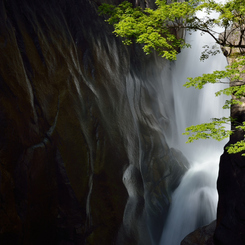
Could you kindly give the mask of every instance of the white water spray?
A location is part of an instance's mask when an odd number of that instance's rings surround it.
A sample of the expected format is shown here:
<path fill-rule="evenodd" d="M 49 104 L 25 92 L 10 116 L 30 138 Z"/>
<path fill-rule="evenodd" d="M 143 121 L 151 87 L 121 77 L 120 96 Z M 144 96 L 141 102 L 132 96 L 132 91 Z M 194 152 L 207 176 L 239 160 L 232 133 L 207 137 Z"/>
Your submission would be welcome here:
<path fill-rule="evenodd" d="M 160 245 L 179 245 L 182 239 L 188 234 L 199 227 L 208 224 L 215 219 L 218 198 L 216 188 L 216 181 L 218 173 L 218 168 L 219 158 L 223 151 L 223 148 L 226 142 L 219 142 L 212 140 L 200 140 L 191 144 L 185 144 L 188 138 L 182 135 L 186 127 L 210 121 L 211 118 L 217 117 L 229 116 L 229 110 L 223 110 L 222 107 L 227 98 L 221 97 L 215 97 L 215 93 L 228 85 L 221 84 L 215 84 L 206 85 L 201 91 L 193 88 L 184 88 L 183 84 L 187 81 L 186 77 L 194 77 L 202 75 L 204 73 L 210 73 L 215 70 L 223 70 L 227 64 L 225 57 L 221 54 L 211 57 L 203 63 L 199 59 L 204 45 L 214 45 L 213 39 L 207 35 L 201 36 L 199 32 L 187 36 L 187 42 L 191 43 L 192 49 L 187 49 L 182 51 L 173 67 L 172 73 L 174 78 L 172 78 L 175 103 L 175 108 L 177 127 L 177 139 L 173 146 L 180 149 L 188 159 L 191 165 L 190 169 L 183 178 L 180 185 L 173 194 L 172 198 L 172 202 L 160 243 Z"/>

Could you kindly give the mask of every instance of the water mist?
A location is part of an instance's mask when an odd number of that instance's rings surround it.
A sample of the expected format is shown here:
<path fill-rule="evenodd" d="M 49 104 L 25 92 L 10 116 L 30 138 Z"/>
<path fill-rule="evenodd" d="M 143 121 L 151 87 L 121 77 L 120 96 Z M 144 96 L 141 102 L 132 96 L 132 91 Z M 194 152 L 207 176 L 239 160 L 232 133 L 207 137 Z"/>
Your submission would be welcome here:
<path fill-rule="evenodd" d="M 186 127 L 202 123 L 209 122 L 211 118 L 218 117 L 229 116 L 229 110 L 223 110 L 222 107 L 227 97 L 215 97 L 215 92 L 228 86 L 223 84 L 210 84 L 199 90 L 192 88 L 186 88 L 182 85 L 187 81 L 187 77 L 194 77 L 202 75 L 204 73 L 210 73 L 215 70 L 223 70 L 227 64 L 225 58 L 221 53 L 203 62 L 200 62 L 200 57 L 203 45 L 214 45 L 213 39 L 207 35 L 201 35 L 197 32 L 191 34 L 187 34 L 187 42 L 191 43 L 192 48 L 183 50 L 178 56 L 177 61 L 173 63 L 172 70 L 172 78 L 174 97 L 175 116 L 177 125 L 176 136 L 172 143 L 174 147 L 182 151 L 189 161 L 191 166 L 183 178 L 179 186 L 172 195 L 172 202 L 166 223 L 161 238 L 160 245 L 179 245 L 182 239 L 188 234 L 197 228 L 208 224 L 215 219 L 218 197 L 216 189 L 216 181 L 218 173 L 218 168 L 219 158 L 223 151 L 225 141 L 219 142 L 212 140 L 200 140 L 190 144 L 186 144 L 187 136 L 182 135 Z"/>

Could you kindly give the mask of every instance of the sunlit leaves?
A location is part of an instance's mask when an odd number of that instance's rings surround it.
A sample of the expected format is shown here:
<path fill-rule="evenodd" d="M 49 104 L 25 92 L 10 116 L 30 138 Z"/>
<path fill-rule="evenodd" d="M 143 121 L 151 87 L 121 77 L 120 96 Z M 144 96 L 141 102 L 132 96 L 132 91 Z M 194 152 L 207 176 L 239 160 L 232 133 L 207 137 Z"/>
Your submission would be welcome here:
<path fill-rule="evenodd" d="M 215 71 L 212 73 L 206 74 L 202 74 L 204 75 L 193 78 L 188 78 L 189 82 L 186 82 L 184 86 L 188 88 L 190 87 L 194 87 L 200 89 L 202 89 L 205 84 L 210 83 L 216 83 L 223 82 L 223 79 L 228 78 L 230 79 L 232 84 L 237 85 L 235 84 L 242 80 L 241 76 L 244 72 L 244 68 L 243 67 L 245 64 L 245 56 L 240 56 L 237 61 L 233 61 L 232 65 L 227 66 L 225 70 L 219 71 Z M 239 84 L 239 86 L 232 86 L 227 88 L 223 90 L 217 91 L 216 96 L 223 94 L 228 95 L 234 95 L 238 97 L 239 98 L 244 95 L 244 89 L 245 89 L 244 85 Z"/>
<path fill-rule="evenodd" d="M 193 78 L 187 78 L 190 80 L 184 85 L 187 87 L 194 87 L 200 89 L 204 87 L 208 83 L 212 83 L 223 82 L 225 78 L 230 78 L 231 83 L 229 87 L 226 88 L 215 93 L 217 97 L 218 96 L 223 94 L 228 96 L 232 96 L 232 98 L 226 101 L 222 109 L 230 109 L 234 105 L 240 105 L 243 103 L 238 100 L 245 96 L 245 86 L 243 80 L 241 76 L 244 72 L 245 56 L 240 56 L 236 58 L 231 65 L 227 66 L 225 71 L 215 71 L 210 74 L 204 74 L 201 76 Z M 236 130 L 243 130 L 245 133 L 245 123 L 242 125 L 236 126 L 235 119 L 229 118 L 216 119 L 211 122 L 193 126 L 187 128 L 185 135 L 189 135 L 187 143 L 193 142 L 195 140 L 212 138 L 219 141 L 230 136 L 232 133 L 232 131 L 226 129 L 225 125 L 230 122 L 234 125 Z M 226 148 L 229 154 L 241 152 L 245 150 L 245 141 L 243 140 L 230 145 Z M 245 154 L 242 155 L 245 156 Z"/>
<path fill-rule="evenodd" d="M 218 3 L 213 0 L 190 0 L 182 2 L 174 1 L 167 4 L 165 0 L 156 0 L 157 8 L 155 10 L 147 8 L 143 10 L 139 7 L 133 7 L 133 5 L 127 1 L 115 6 L 107 4 L 102 4 L 99 8 L 99 14 L 109 17 L 106 21 L 114 26 L 114 34 L 123 38 L 123 42 L 128 45 L 133 43 L 134 41 L 143 45 L 143 49 L 148 55 L 152 50 L 156 50 L 161 56 L 171 60 L 176 59 L 177 54 L 176 50 L 188 46 L 183 39 L 177 37 L 173 32 L 173 30 L 184 29 L 195 30 L 200 30 L 207 33 L 212 36 L 217 43 L 231 48 L 231 43 L 227 41 L 227 36 L 220 40 L 213 28 L 216 24 L 217 25 L 230 29 L 234 28 L 233 24 L 238 23 L 241 27 L 245 22 L 245 1 L 241 0 L 231 0 L 224 3 Z M 210 55 L 215 55 L 219 51 L 210 51 L 210 50 L 203 54 L 202 58 L 206 58 Z M 199 11 L 205 11 L 205 18 L 199 18 L 195 15 Z M 214 11 L 219 13 L 219 17 L 214 19 L 209 15 Z"/>
<path fill-rule="evenodd" d="M 214 40 L 217 44 L 232 50 L 232 48 L 245 48 L 244 44 L 245 24 L 245 0 L 229 0 L 224 3 L 218 3 L 214 0 L 191 0 L 180 2 L 173 0 L 172 3 L 166 4 L 166 0 L 156 0 L 157 8 L 155 10 L 147 8 L 143 10 L 139 7 L 135 7 L 130 3 L 126 1 L 117 6 L 102 4 L 99 8 L 99 12 L 107 18 L 107 22 L 113 26 L 115 35 L 122 38 L 123 43 L 127 45 L 134 43 L 139 43 L 146 54 L 150 54 L 154 50 L 163 57 L 170 60 L 175 60 L 178 52 L 182 48 L 191 46 L 185 40 L 176 35 L 176 31 L 185 29 L 195 31 L 199 30 L 203 33 L 208 33 Z M 243 84 L 244 76 L 245 56 L 242 56 L 240 52 L 229 52 L 229 55 L 234 55 L 232 65 L 228 66 L 222 71 L 218 71 L 193 78 L 188 78 L 189 81 L 184 86 L 201 89 L 207 84 L 224 83 L 224 78 L 229 78 L 231 86 L 216 92 L 216 96 L 223 94 L 231 97 L 231 99 L 227 99 L 223 108 L 227 109 L 237 104 L 241 104 L 240 100 L 245 94 L 245 85 Z M 233 132 L 227 129 L 225 125 L 233 120 L 230 118 L 222 118 L 218 119 L 213 119 L 211 122 L 189 127 L 186 130 L 185 134 L 189 136 L 188 143 L 198 139 L 205 139 L 212 138 L 216 140 L 221 140 L 230 136 Z M 206 46 L 200 58 L 203 60 L 220 52 L 214 45 L 210 48 Z M 245 150 L 245 145 L 244 141 L 240 141 L 229 147 L 228 152 L 233 153 L 239 152 Z M 218 35 L 213 27 L 222 26 L 226 31 L 223 35 Z M 205 15 L 201 18 L 195 14 L 199 11 L 204 11 Z M 213 10 L 220 15 L 216 18 L 210 17 Z M 236 130 L 245 130 L 244 126 L 237 126 Z M 234 35 L 237 40 L 229 40 L 230 35 Z"/>
<path fill-rule="evenodd" d="M 205 123 L 197 125 L 189 126 L 191 127 L 186 128 L 186 132 L 183 134 L 189 136 L 188 141 L 185 143 L 190 143 L 196 140 L 201 139 L 208 139 L 212 138 L 216 140 L 220 141 L 228 137 L 232 134 L 232 131 L 227 129 L 224 125 L 228 123 L 230 123 L 230 118 L 224 118 L 218 119 L 220 118 L 215 118 L 209 123 Z"/>
<path fill-rule="evenodd" d="M 245 151 L 245 142 L 244 140 L 240 140 L 242 141 L 239 141 L 234 144 L 232 144 L 227 147 L 226 146 L 227 151 L 229 154 L 233 154 Z M 245 153 L 243 153 L 242 156 L 245 156 Z"/>
<path fill-rule="evenodd" d="M 231 144 L 226 147 L 227 151 L 229 154 L 233 154 L 241 152 L 245 152 L 245 139 L 244 139 L 242 140 L 241 140 L 233 144 Z M 242 130 L 244 133 L 245 129 L 245 122 L 242 123 L 244 124 L 237 126 L 236 127 L 237 130 Z M 245 156 L 245 153 L 243 153 L 242 156 Z"/>
<path fill-rule="evenodd" d="M 178 21 L 183 21 L 192 10 L 190 2 L 179 3 L 178 1 L 171 4 L 166 4 L 165 1 L 159 0 L 155 2 L 159 7 L 155 10 L 147 8 L 143 11 L 140 7 L 133 8 L 132 4 L 126 1 L 117 6 L 112 6 L 104 3 L 99 9 L 101 14 L 107 15 L 111 16 L 106 21 L 114 26 L 114 34 L 123 38 L 123 43 L 129 45 L 134 41 L 143 45 L 143 49 L 146 54 L 152 53 L 152 50 L 156 50 L 161 56 L 171 60 L 175 60 L 179 49 L 190 45 L 186 45 L 184 39 L 175 37 L 176 36 L 172 29 L 178 27 Z"/>
<path fill-rule="evenodd" d="M 231 100 L 226 100 L 225 103 L 222 108 L 225 109 L 230 109 L 232 105 L 240 105 L 243 103 L 241 101 L 233 99 L 229 99 Z"/>

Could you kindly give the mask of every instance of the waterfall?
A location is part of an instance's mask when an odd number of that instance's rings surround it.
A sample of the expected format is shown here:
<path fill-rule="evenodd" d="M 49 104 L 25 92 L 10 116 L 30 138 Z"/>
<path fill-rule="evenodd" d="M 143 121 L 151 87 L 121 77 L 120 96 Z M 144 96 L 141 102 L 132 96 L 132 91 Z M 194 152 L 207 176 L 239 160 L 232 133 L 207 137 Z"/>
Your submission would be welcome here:
<path fill-rule="evenodd" d="M 219 158 L 222 153 L 225 141 L 219 142 L 212 140 L 200 140 L 190 144 L 185 144 L 187 137 L 182 135 L 186 127 L 210 121 L 210 119 L 216 117 L 229 116 L 229 110 L 223 110 L 222 106 L 227 98 L 223 97 L 215 97 L 215 92 L 227 86 L 223 84 L 208 84 L 203 89 L 199 90 L 192 88 L 186 88 L 182 85 L 187 81 L 187 77 L 194 77 L 202 75 L 204 73 L 210 73 L 215 70 L 222 70 L 227 65 L 225 57 L 221 53 L 208 59 L 204 62 L 200 62 L 200 57 L 203 45 L 214 45 L 213 39 L 207 35 L 201 35 L 197 32 L 191 34 L 187 34 L 187 42 L 191 43 L 192 48 L 183 50 L 178 56 L 177 61 L 172 64 L 172 79 L 174 98 L 175 115 L 177 127 L 176 134 L 171 144 L 176 148 L 182 151 L 189 161 L 191 166 L 187 173 L 184 176 L 179 186 L 174 192 L 172 196 L 172 202 L 166 223 L 161 238 L 160 245 L 179 245 L 182 239 L 188 234 L 197 228 L 208 224 L 215 219 L 218 197 L 216 189 L 216 181 L 218 173 L 218 168 Z"/>

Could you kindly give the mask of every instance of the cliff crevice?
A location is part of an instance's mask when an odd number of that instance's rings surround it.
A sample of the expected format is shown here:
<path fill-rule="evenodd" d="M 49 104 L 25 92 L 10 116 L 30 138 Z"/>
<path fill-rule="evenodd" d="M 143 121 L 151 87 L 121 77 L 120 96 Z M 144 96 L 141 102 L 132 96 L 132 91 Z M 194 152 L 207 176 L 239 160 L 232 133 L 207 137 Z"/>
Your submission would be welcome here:
<path fill-rule="evenodd" d="M 168 109 L 162 108 L 157 92 L 162 86 L 161 70 L 168 66 L 168 62 L 154 55 L 146 57 L 137 45 L 129 48 L 122 45 L 120 40 L 111 34 L 111 29 L 97 13 L 95 2 L 72 0 L 33 1 L 3 0 L 0 6 L 0 101 L 0 244 L 7 244 L 126 244 L 150 244 L 160 239 L 163 225 L 169 206 L 171 193 L 179 183 L 181 177 L 187 168 L 185 158 L 177 151 L 169 148 L 164 133 L 170 127 Z"/>

